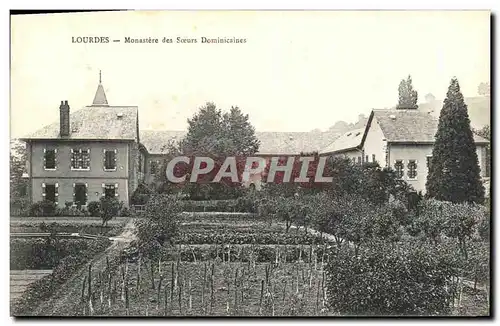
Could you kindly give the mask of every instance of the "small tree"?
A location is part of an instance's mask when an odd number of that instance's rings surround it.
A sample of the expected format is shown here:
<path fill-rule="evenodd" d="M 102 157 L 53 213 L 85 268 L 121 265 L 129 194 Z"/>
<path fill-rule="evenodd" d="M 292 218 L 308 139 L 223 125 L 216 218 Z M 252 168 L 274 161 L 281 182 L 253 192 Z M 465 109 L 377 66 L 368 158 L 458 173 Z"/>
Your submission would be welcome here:
<path fill-rule="evenodd" d="M 475 144 L 466 105 L 457 79 L 453 78 L 448 89 L 447 96 L 440 114 L 438 129 L 432 155 L 432 162 L 426 184 L 427 195 L 443 201 L 460 202 L 471 202 L 482 203 L 484 199 L 484 188 L 480 178 L 480 171 Z"/>
<path fill-rule="evenodd" d="M 110 198 L 102 197 L 100 200 L 100 216 L 102 220 L 102 225 L 106 227 L 108 223 L 112 218 L 117 216 L 121 208 L 120 202 L 116 199 L 114 198 Z"/>
<path fill-rule="evenodd" d="M 417 103 L 418 99 L 418 95 L 417 91 L 413 89 L 412 80 L 410 74 L 406 80 L 401 80 L 398 90 L 399 92 L 399 99 L 397 109 L 417 109 L 418 107 Z"/>

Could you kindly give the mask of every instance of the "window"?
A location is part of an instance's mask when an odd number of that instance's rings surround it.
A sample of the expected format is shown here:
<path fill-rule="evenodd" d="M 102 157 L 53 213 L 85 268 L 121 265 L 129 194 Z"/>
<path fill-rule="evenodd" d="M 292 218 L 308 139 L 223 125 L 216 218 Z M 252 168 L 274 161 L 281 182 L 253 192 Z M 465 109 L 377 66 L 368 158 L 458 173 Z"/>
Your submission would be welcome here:
<path fill-rule="evenodd" d="M 362 160 L 361 156 L 358 156 L 358 164 L 361 164 L 361 158 Z"/>
<path fill-rule="evenodd" d="M 352 159 L 353 163 L 356 163 L 356 158 L 354 156 Z"/>
<path fill-rule="evenodd" d="M 394 165 L 394 169 L 396 172 L 397 179 L 398 178 L 402 178 L 404 173 L 404 168 L 403 161 L 401 160 L 396 160 Z"/>
<path fill-rule="evenodd" d="M 55 170 L 56 168 L 56 156 L 57 150 L 55 149 L 44 149 L 44 169 L 47 170 Z"/>
<path fill-rule="evenodd" d="M 86 205 L 87 201 L 87 184 L 74 184 L 74 195 L 73 193 L 74 200 L 74 204 L 77 206 L 81 206 Z"/>
<path fill-rule="evenodd" d="M 376 162 L 376 158 L 375 154 L 372 154 L 372 162 Z"/>
<path fill-rule="evenodd" d="M 72 149 L 71 152 L 71 169 L 74 170 L 90 170 L 90 149 Z"/>
<path fill-rule="evenodd" d="M 369 162 L 369 157 L 370 156 L 366 155 L 365 160 L 365 162 Z"/>
<path fill-rule="evenodd" d="M 408 169 L 408 178 L 411 179 L 416 179 L 417 175 L 417 161 L 415 160 L 409 160 L 407 167 Z"/>
<path fill-rule="evenodd" d="M 46 200 L 54 203 L 57 204 L 58 192 L 58 184 L 48 184 L 42 183 L 43 191 L 42 195 L 44 198 Z"/>
<path fill-rule="evenodd" d="M 113 198 L 118 196 L 117 190 L 118 188 L 118 184 L 102 184 L 103 190 L 103 196 L 106 198 Z"/>
<path fill-rule="evenodd" d="M 158 167 L 158 161 L 151 161 L 150 164 L 150 173 L 151 175 L 155 175 L 157 173 Z"/>
<path fill-rule="evenodd" d="M 107 171 L 115 171 L 116 169 L 116 160 L 117 162 L 116 155 L 117 150 L 104 150 L 104 169 Z"/>
<path fill-rule="evenodd" d="M 430 171 L 432 164 L 432 156 L 428 155 L 426 158 L 426 162 L 428 171 Z"/>

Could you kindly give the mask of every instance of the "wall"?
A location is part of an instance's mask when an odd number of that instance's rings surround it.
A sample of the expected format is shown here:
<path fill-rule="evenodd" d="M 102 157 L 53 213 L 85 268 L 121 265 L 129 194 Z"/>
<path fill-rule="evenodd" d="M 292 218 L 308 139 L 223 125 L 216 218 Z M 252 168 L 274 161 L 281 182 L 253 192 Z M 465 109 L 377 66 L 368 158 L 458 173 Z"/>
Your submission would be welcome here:
<path fill-rule="evenodd" d="M 33 178 L 46 177 L 52 177 L 56 178 L 61 177 L 88 178 L 95 177 L 118 178 L 127 178 L 129 173 L 128 169 L 129 165 L 128 160 L 128 147 L 126 142 L 68 142 L 38 142 L 32 142 L 31 151 L 31 175 Z M 71 170 L 71 149 L 90 149 L 90 171 L 75 171 Z M 104 150 L 111 150 L 116 149 L 117 167 L 116 171 L 104 171 Z M 56 160 L 56 170 L 44 170 L 44 148 L 51 149 L 57 149 Z"/>
<path fill-rule="evenodd" d="M 53 184 L 58 183 L 58 207 L 64 207 L 66 202 L 73 202 L 74 198 L 73 197 L 74 190 L 73 189 L 73 184 L 76 183 L 87 184 L 87 203 L 91 201 L 97 201 L 101 198 L 103 191 L 102 184 L 118 184 L 117 194 L 118 193 L 117 199 L 124 202 L 128 207 L 129 203 L 128 180 L 125 178 L 120 179 L 116 178 L 35 178 L 31 180 L 32 190 L 33 202 L 37 202 L 43 200 L 43 189 L 42 184 Z"/>
<path fill-rule="evenodd" d="M 433 144 L 399 144 L 391 143 L 390 148 L 390 163 L 393 170 L 396 160 L 403 160 L 404 168 L 403 179 L 413 186 L 416 191 L 421 191 L 425 194 L 425 186 L 428 173 L 427 162 L 427 156 L 432 154 Z M 416 160 L 417 166 L 417 175 L 415 179 L 408 179 L 408 170 L 407 165 L 409 160 Z"/>
<path fill-rule="evenodd" d="M 379 125 L 379 121 L 374 116 L 369 127 L 367 134 L 363 147 L 365 158 L 368 154 L 368 162 L 373 162 L 373 155 L 375 155 L 375 159 L 381 167 L 385 167 L 386 163 L 384 147 L 385 143 L 385 137 Z"/>
<path fill-rule="evenodd" d="M 35 202 L 43 200 L 43 192 L 42 183 L 53 184 L 58 183 L 59 186 L 58 191 L 58 205 L 63 208 L 66 201 L 73 201 L 73 183 L 80 183 L 87 184 L 88 201 L 99 200 L 103 190 L 101 184 L 118 184 L 118 199 L 128 205 L 129 201 L 129 184 L 128 180 L 130 172 L 129 155 L 129 142 L 86 142 L 70 141 L 66 142 L 56 141 L 35 141 L 28 143 L 28 160 L 27 164 L 30 177 L 30 188 L 31 202 Z M 71 170 L 71 149 L 90 149 L 90 171 L 75 171 Z M 116 159 L 116 171 L 104 171 L 104 149 L 109 150 L 117 150 Z M 55 170 L 44 170 L 44 148 L 51 149 L 57 149 Z"/>

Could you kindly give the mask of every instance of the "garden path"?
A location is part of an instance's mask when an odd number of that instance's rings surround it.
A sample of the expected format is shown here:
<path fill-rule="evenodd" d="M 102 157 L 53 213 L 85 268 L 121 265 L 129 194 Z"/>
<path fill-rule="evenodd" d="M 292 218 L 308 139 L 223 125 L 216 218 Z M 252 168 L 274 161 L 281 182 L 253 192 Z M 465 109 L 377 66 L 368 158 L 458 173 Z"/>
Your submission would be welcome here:
<path fill-rule="evenodd" d="M 88 272 L 89 263 L 92 263 L 93 270 L 103 270 L 106 266 L 106 256 L 111 260 L 119 255 L 135 238 L 135 229 L 134 218 L 131 218 L 125 226 L 121 234 L 115 237 L 108 238 L 114 242 L 102 253 L 96 256 L 94 259 L 83 266 L 47 300 L 41 303 L 38 307 L 34 308 L 32 314 L 40 316 L 72 316 L 73 312 L 72 306 L 80 300 L 81 292 L 82 282 Z"/>

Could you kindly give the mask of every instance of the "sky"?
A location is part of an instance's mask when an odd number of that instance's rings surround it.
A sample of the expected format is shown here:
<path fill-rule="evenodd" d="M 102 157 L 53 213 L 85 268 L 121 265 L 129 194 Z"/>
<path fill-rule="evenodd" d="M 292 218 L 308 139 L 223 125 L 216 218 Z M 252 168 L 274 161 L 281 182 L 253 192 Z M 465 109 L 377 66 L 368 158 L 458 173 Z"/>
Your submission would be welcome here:
<path fill-rule="evenodd" d="M 10 127 L 11 137 L 20 137 L 58 120 L 60 100 L 68 100 L 72 111 L 91 104 L 102 72 L 102 82 L 110 105 L 138 105 L 141 129 L 186 130 L 188 119 L 207 102 L 214 102 L 223 112 L 236 105 L 249 115 L 251 122 L 258 131 L 309 131 L 315 129 L 326 130 L 337 121 L 356 122 L 359 114 L 368 115 L 373 108 L 385 108 L 397 105 L 399 81 L 411 74 L 420 102 L 430 92 L 438 99 L 444 99 L 451 78 L 457 76 L 465 96 L 476 96 L 478 83 L 490 81 L 490 13 L 486 11 L 172 11 L 137 12 L 117 12 L 26 15 L 11 17 L 11 78 Z M 215 38 L 245 38 L 247 43 L 229 44 L 200 44 L 200 37 Z M 110 43 L 100 44 L 73 43 L 72 38 L 88 36 L 110 37 Z M 139 38 L 159 38 L 159 44 L 125 44 L 124 37 Z M 177 37 L 198 39 L 198 43 L 176 44 Z M 163 37 L 172 38 L 174 43 L 161 43 Z M 121 39 L 116 44 L 111 39 Z"/>

